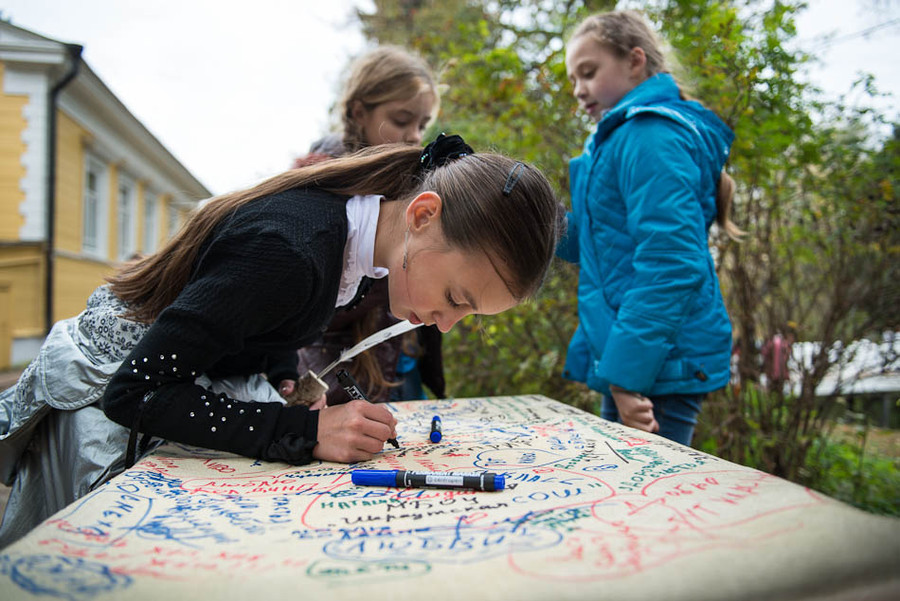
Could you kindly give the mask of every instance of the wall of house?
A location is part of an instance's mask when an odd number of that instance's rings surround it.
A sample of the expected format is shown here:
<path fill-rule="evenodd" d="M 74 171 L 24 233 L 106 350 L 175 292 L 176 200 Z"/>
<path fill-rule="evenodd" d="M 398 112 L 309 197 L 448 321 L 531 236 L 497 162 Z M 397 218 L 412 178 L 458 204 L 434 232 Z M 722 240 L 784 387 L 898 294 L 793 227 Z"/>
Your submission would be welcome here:
<path fill-rule="evenodd" d="M 84 310 L 86 301 L 93 290 L 104 282 L 104 277 L 112 273 L 113 267 L 109 262 L 86 257 L 82 252 L 85 161 L 84 141 L 90 138 L 90 133 L 82 127 L 62 110 L 57 111 L 57 160 L 55 240 L 53 321 L 71 317 Z"/>
<path fill-rule="evenodd" d="M 12 363 L 18 363 L 29 355 L 30 351 L 25 348 L 18 352 L 16 348 L 16 341 L 40 338 L 44 335 L 44 259 L 42 245 L 32 243 L 0 247 L 0 284 L 5 290 L 7 308 L 6 313 L 7 327 L 0 326 L 0 331 L 8 332 L 9 339 L 0 342 L 6 348 Z M 10 365 L 0 363 L 0 370 Z"/>
<path fill-rule="evenodd" d="M 0 90 L 0 369 L 7 367 L 14 361 L 13 340 L 43 334 L 41 315 L 43 304 L 43 261 L 40 244 L 36 242 L 21 242 L 21 232 L 26 221 L 21 209 L 27 195 L 22 187 L 28 173 L 23 158 L 28 150 L 24 134 L 27 128 L 26 109 L 29 103 L 29 94 L 8 91 L 6 66 L 0 62 L 0 81 L 4 84 Z"/>
<path fill-rule="evenodd" d="M 21 182 L 25 174 L 25 167 L 21 161 L 26 149 L 22 134 L 27 125 L 23 110 L 28 102 L 28 96 L 7 93 L 0 89 L 0 241 L 18 241 L 20 229 L 25 221 L 19 210 L 19 206 L 26 196 L 21 188 Z M 0 82 L 4 81 L 6 67 L 0 62 Z"/>
<path fill-rule="evenodd" d="M 56 185 L 55 203 L 56 207 L 55 230 L 55 247 L 57 251 L 76 253 L 80 253 L 82 249 L 83 204 L 85 161 L 82 140 L 89 134 L 62 111 L 57 109 Z"/>
<path fill-rule="evenodd" d="M 104 277 L 110 275 L 114 272 L 114 267 L 110 263 L 63 255 L 58 255 L 55 260 L 55 269 L 56 277 L 55 286 L 54 321 L 74 316 L 85 309 L 86 302 L 92 292 L 100 285 L 104 283 Z"/>

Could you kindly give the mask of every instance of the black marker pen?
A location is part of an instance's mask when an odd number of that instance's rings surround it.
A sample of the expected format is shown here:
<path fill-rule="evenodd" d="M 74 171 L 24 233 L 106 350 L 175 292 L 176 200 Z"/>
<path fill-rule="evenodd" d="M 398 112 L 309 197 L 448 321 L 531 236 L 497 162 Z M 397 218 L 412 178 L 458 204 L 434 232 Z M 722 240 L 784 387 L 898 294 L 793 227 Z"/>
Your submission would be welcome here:
<path fill-rule="evenodd" d="M 368 470 L 358 469 L 351 472 L 351 483 L 361 486 L 378 486 L 402 488 L 417 487 L 425 487 L 459 489 L 472 489 L 484 491 L 500 491 L 505 489 L 505 475 L 488 472 L 478 472 L 474 473 L 460 472 L 429 472 L 398 470 Z"/>
<path fill-rule="evenodd" d="M 347 370 L 341 369 L 336 372 L 336 376 L 340 384 L 348 394 L 352 400 L 364 400 L 370 402 L 357 383 Z M 396 438 L 389 438 L 388 442 L 397 449 L 401 448 Z"/>

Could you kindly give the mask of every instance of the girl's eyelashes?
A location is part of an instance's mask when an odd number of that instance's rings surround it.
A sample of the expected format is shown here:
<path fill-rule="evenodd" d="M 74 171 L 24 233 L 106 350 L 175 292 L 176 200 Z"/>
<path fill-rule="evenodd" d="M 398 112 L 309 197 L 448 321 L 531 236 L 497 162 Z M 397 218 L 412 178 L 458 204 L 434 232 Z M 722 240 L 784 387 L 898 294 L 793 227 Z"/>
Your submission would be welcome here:
<path fill-rule="evenodd" d="M 460 305 L 453 300 L 452 295 L 450 291 L 447 291 L 446 296 L 447 301 L 450 307 L 452 308 L 456 308 L 460 306 Z"/>
<path fill-rule="evenodd" d="M 588 81 L 592 79 L 595 73 L 596 69 L 594 68 L 579 71 L 576 75 L 571 76 L 570 80 L 574 86 L 577 80 Z"/>

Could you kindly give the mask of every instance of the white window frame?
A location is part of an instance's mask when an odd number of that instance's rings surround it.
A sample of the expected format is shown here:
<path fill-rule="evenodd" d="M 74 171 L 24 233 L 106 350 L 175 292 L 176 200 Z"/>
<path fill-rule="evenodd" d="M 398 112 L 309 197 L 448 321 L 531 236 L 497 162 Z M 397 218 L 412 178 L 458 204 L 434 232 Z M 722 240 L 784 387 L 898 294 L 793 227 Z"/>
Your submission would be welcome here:
<path fill-rule="evenodd" d="M 107 205 L 108 169 L 104 162 L 92 155 L 87 155 L 85 160 L 83 194 L 82 221 L 82 253 L 95 258 L 104 258 L 107 253 L 108 242 L 107 237 L 108 209 Z M 90 177 L 92 173 L 94 177 L 95 189 L 89 190 Z M 89 235 L 93 231 L 93 240 Z"/>
<path fill-rule="evenodd" d="M 143 242 L 142 249 L 144 253 L 152 253 L 156 251 L 158 246 L 159 222 L 158 216 L 159 196 L 145 187 L 144 192 L 143 217 Z"/>
<path fill-rule="evenodd" d="M 120 172 L 117 184 L 116 195 L 116 226 L 118 260 L 123 261 L 128 260 L 137 250 L 136 238 L 137 228 L 136 201 L 136 186 L 134 180 Z"/>
<path fill-rule="evenodd" d="M 178 231 L 180 224 L 179 211 L 171 200 L 167 207 L 167 239 L 172 239 Z"/>

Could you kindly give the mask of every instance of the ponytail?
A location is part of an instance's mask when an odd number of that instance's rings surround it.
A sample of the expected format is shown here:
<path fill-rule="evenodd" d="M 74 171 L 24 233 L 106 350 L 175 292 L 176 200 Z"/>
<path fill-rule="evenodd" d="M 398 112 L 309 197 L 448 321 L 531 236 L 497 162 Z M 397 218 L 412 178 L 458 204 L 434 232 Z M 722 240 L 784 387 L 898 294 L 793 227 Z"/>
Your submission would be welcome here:
<path fill-rule="evenodd" d="M 742 230 L 730 219 L 735 189 L 735 181 L 722 169 L 718 183 L 716 201 L 717 212 L 716 221 L 719 227 L 725 231 L 729 238 L 736 241 L 740 241 L 746 233 Z"/>
<path fill-rule="evenodd" d="M 347 197 L 360 194 L 380 193 L 391 199 L 406 199 L 419 187 L 418 168 L 421 149 L 403 144 L 393 144 L 363 150 L 353 155 L 334 159 L 292 170 L 273 177 L 249 189 L 216 197 L 192 214 L 185 226 L 161 249 L 155 253 L 127 264 L 116 274 L 108 279 L 113 292 L 129 306 L 126 318 L 146 323 L 154 321 L 161 311 L 172 303 L 187 283 L 201 247 L 218 224 L 240 207 L 260 197 L 279 193 L 292 188 L 313 187 Z"/>

